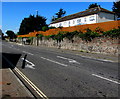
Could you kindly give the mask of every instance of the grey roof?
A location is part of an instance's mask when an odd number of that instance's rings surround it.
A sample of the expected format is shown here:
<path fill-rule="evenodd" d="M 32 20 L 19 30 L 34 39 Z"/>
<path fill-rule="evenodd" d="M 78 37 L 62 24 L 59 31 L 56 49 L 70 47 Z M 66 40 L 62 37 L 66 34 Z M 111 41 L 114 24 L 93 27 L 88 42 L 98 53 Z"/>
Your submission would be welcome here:
<path fill-rule="evenodd" d="M 99 12 L 104 12 L 108 13 L 115 14 L 115 13 L 106 9 L 100 7 L 96 7 L 94 8 L 88 9 L 84 11 L 73 14 L 60 18 L 52 22 L 51 24 L 60 22 L 73 19 L 76 18 L 78 18 L 84 16 L 95 14 Z"/>

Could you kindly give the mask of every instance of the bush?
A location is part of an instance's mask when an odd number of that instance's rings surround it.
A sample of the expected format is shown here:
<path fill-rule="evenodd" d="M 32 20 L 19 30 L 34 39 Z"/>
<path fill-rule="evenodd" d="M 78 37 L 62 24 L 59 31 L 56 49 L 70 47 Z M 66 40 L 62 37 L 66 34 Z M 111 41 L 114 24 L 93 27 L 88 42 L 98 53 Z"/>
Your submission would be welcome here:
<path fill-rule="evenodd" d="M 47 27 L 50 29 L 55 29 L 57 27 Z"/>
<path fill-rule="evenodd" d="M 49 40 L 51 38 L 49 34 L 48 36 L 44 36 L 45 38 L 45 39 Z"/>
<path fill-rule="evenodd" d="M 107 36 L 105 37 L 109 36 L 107 37 L 113 37 L 111 38 L 116 37 L 120 37 L 120 28 L 116 29 L 113 29 L 109 31 L 103 32 L 103 36 Z"/>
<path fill-rule="evenodd" d="M 65 35 L 66 38 L 73 41 L 73 38 L 74 36 L 79 34 L 79 32 L 75 31 L 73 32 L 67 32 Z"/>
<path fill-rule="evenodd" d="M 87 28 L 85 33 L 80 33 L 79 36 L 81 38 L 84 40 L 88 41 L 92 41 L 92 39 L 96 38 L 94 37 L 99 37 L 101 35 L 98 33 L 93 31 L 88 28 Z"/>
<path fill-rule="evenodd" d="M 40 40 L 42 40 L 43 36 L 44 35 L 40 34 L 39 33 L 38 38 L 40 38 Z"/>
<path fill-rule="evenodd" d="M 54 36 L 54 39 L 58 41 L 56 42 L 60 42 L 63 41 L 64 35 L 63 33 L 59 32 L 58 34 Z"/>
<path fill-rule="evenodd" d="M 49 30 L 48 26 L 43 26 L 42 28 L 42 32 L 43 30 L 44 32 L 48 30 Z"/>

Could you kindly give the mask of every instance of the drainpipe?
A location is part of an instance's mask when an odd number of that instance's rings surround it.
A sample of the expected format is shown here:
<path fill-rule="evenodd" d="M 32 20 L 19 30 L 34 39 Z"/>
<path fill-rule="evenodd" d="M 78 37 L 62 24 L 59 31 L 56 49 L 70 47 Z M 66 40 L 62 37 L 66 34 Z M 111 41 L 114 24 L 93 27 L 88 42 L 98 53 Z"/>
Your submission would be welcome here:
<path fill-rule="evenodd" d="M 115 12 L 114 15 L 114 22 L 116 20 L 115 16 Z"/>
<path fill-rule="evenodd" d="M 38 35 L 40 34 L 36 34 L 37 40 L 37 47 L 39 44 L 39 40 Z"/>

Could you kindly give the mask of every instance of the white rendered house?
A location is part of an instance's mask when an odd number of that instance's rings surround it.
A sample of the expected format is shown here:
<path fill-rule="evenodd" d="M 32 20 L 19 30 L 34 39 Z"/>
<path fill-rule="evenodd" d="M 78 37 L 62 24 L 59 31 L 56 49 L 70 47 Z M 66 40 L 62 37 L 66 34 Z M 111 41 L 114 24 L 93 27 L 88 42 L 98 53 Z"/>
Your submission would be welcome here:
<path fill-rule="evenodd" d="M 70 15 L 60 18 L 52 22 L 49 26 L 52 27 L 68 27 L 73 26 L 86 24 L 90 24 L 104 22 L 117 20 L 117 15 L 115 15 L 115 13 L 111 11 L 107 10 L 103 8 L 97 7 L 93 8 L 92 8 L 85 11 L 80 12 Z"/>

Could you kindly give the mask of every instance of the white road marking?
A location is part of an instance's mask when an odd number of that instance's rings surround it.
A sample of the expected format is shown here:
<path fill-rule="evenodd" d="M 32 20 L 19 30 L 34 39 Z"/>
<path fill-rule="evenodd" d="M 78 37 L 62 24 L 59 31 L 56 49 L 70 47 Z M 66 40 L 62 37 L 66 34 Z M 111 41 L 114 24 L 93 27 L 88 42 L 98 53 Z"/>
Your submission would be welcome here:
<path fill-rule="evenodd" d="M 31 62 L 25 59 L 26 62 L 30 64 L 25 65 L 27 66 L 26 67 L 33 69 L 36 69 L 34 67 L 35 65 Z M 20 58 L 23 60 L 24 60 L 24 58 Z"/>
<path fill-rule="evenodd" d="M 106 78 L 95 74 L 92 74 L 92 75 L 105 80 L 118 84 L 120 84 L 119 82 Z"/>
<path fill-rule="evenodd" d="M 87 58 L 96 60 L 106 62 L 115 62 L 115 61 L 103 59 L 100 59 L 87 56 L 82 56 L 80 54 L 75 54 L 78 55 L 84 58 Z"/>
<path fill-rule="evenodd" d="M 48 98 L 40 89 L 27 78 L 19 69 L 15 67 L 16 72 L 29 84 L 34 90 L 36 93 L 37 91 L 37 93 L 40 97 L 44 99 L 48 99 Z"/>
<path fill-rule="evenodd" d="M 12 48 L 18 50 L 20 49 L 14 48 Z"/>
<path fill-rule="evenodd" d="M 69 66 L 68 65 L 60 63 L 56 61 L 51 60 L 43 57 L 40 57 L 43 59 L 54 63 L 67 67 L 65 66 Z"/>
<path fill-rule="evenodd" d="M 71 63 L 74 63 L 81 64 L 75 60 L 64 57 L 60 56 L 56 56 L 59 58 L 67 60 Z"/>
<path fill-rule="evenodd" d="M 14 49 L 18 50 L 20 49 L 14 48 L 13 47 L 13 45 L 9 46 L 2 44 L 3 45 L 10 48 Z"/>
<path fill-rule="evenodd" d="M 20 45 L 25 47 L 25 45 L 20 43 L 15 43 L 18 45 Z"/>
<path fill-rule="evenodd" d="M 23 52 L 31 55 L 35 55 L 34 54 L 24 51 Z"/>
<path fill-rule="evenodd" d="M 26 67 L 32 69 L 36 69 L 34 67 L 28 64 L 24 67 Z"/>

